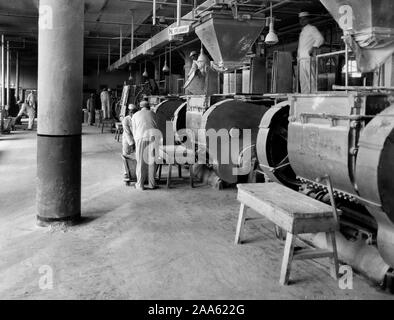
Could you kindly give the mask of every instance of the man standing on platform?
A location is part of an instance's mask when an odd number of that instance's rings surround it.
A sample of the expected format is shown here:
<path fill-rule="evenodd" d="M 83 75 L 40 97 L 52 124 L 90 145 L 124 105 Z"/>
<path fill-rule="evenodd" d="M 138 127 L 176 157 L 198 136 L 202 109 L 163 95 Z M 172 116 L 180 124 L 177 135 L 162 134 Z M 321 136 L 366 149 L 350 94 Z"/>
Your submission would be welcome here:
<path fill-rule="evenodd" d="M 302 30 L 299 37 L 298 56 L 299 73 L 299 77 L 301 89 L 301 93 L 311 93 L 316 92 L 316 79 L 315 62 L 313 57 L 315 57 L 317 49 L 324 43 L 324 38 L 316 27 L 310 24 L 310 14 L 307 12 L 300 12 L 299 17 L 300 25 L 302 26 Z"/>
<path fill-rule="evenodd" d="M 104 88 L 101 93 L 100 95 L 101 103 L 101 107 L 103 114 L 103 119 L 109 119 L 111 116 L 111 110 L 110 99 L 109 88 L 108 90 Z"/>

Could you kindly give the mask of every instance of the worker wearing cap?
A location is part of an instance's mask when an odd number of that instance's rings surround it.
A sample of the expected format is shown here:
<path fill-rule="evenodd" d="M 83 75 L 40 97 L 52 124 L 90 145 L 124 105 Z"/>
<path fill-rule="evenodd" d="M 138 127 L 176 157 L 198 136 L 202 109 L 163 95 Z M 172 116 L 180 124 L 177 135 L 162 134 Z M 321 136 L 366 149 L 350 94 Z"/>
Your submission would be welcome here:
<path fill-rule="evenodd" d="M 124 177 L 125 181 L 130 181 L 129 171 L 129 167 L 127 163 L 126 164 L 127 159 L 135 159 L 135 143 L 132 131 L 132 118 L 134 114 L 139 110 L 133 103 L 128 106 L 128 115 L 123 118 L 122 123 L 123 132 L 122 137 L 122 153 L 124 161 Z"/>
<path fill-rule="evenodd" d="M 189 56 L 191 58 L 192 62 L 192 66 L 188 74 L 188 78 L 189 77 L 198 70 L 198 66 L 197 62 L 198 58 L 199 55 L 198 55 L 197 51 L 192 51 Z"/>
<path fill-rule="evenodd" d="M 316 91 L 316 74 L 314 66 L 314 60 L 310 57 L 316 55 L 316 49 L 320 47 L 324 42 L 324 38 L 316 27 L 310 24 L 310 14 L 307 12 L 301 12 L 299 15 L 299 19 L 302 29 L 299 39 L 298 53 L 299 77 L 301 89 L 301 93 L 311 93 Z"/>
<path fill-rule="evenodd" d="M 132 118 L 134 114 L 138 111 L 138 109 L 134 104 L 130 104 L 128 107 L 128 115 L 123 118 L 122 123 L 123 132 L 122 137 L 122 154 L 126 157 L 130 156 L 130 154 L 134 152 L 135 148 L 135 144 L 133 135 L 132 130 Z"/>
<path fill-rule="evenodd" d="M 135 143 L 137 164 L 136 169 L 137 182 L 135 186 L 136 189 L 143 190 L 145 189 L 144 185 L 147 179 L 148 181 L 148 189 L 156 189 L 155 178 L 155 165 L 154 142 L 157 142 L 156 135 L 158 131 L 154 113 L 150 110 L 148 101 L 140 101 L 140 108 L 141 110 L 134 114 L 131 121 L 132 123 L 132 131 Z"/>

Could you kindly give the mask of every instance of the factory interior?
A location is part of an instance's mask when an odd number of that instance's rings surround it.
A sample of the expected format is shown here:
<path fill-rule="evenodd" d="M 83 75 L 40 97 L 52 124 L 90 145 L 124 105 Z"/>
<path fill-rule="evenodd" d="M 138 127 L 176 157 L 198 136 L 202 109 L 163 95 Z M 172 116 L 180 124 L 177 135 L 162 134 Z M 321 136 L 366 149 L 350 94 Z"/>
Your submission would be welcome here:
<path fill-rule="evenodd" d="M 394 1 L 387 0 L 0 0 L 0 300 L 394 300 Z"/>

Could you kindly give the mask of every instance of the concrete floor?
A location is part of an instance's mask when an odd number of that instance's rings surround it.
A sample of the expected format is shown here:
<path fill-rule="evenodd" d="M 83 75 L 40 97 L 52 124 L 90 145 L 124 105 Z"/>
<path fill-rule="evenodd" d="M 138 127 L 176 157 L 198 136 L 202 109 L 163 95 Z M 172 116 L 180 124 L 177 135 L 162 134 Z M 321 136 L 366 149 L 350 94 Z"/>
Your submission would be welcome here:
<path fill-rule="evenodd" d="M 8 136 L 0 136 L 0 299 L 7 299 L 358 299 L 394 299 L 391 295 L 384 293 L 360 276 L 355 276 L 353 290 L 341 290 L 336 282 L 329 277 L 327 264 L 324 260 L 295 262 L 291 276 L 293 284 L 287 287 L 279 286 L 278 279 L 284 244 L 274 238 L 273 227 L 269 222 L 247 225 L 246 232 L 249 242 L 240 246 L 233 245 L 238 206 L 235 189 L 216 191 L 206 186 L 189 189 L 187 180 L 174 184 L 173 189 L 141 192 L 124 186 L 122 180 L 121 145 L 115 141 L 109 132 L 102 134 L 94 127 L 84 127 L 83 144 L 83 182 L 82 195 L 83 223 L 74 227 L 62 227 L 40 228 L 36 226 L 35 205 L 36 142 L 35 133 L 20 131 Z M 53 272 L 53 289 L 40 289 L 41 266 L 49 266 Z"/>

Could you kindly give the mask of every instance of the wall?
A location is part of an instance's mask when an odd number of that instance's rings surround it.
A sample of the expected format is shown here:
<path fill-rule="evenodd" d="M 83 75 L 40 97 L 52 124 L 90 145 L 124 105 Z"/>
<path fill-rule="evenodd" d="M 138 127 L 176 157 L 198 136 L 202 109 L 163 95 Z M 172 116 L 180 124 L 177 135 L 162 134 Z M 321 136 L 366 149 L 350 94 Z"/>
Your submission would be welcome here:
<path fill-rule="evenodd" d="M 123 86 L 124 81 L 128 80 L 129 74 L 127 70 L 120 70 L 111 72 L 101 71 L 99 77 L 96 72 L 87 76 L 84 76 L 84 91 L 89 90 L 98 90 L 102 86 L 106 86 L 112 89 L 116 89 L 119 86 Z"/>
<path fill-rule="evenodd" d="M 33 67 L 30 65 L 26 65 L 28 66 L 21 65 L 20 68 L 20 85 L 19 83 L 20 88 L 27 89 L 37 89 L 37 80 L 38 72 L 37 67 Z M 11 70 L 10 79 L 10 87 L 13 88 L 15 87 L 15 66 L 12 66 Z"/>

